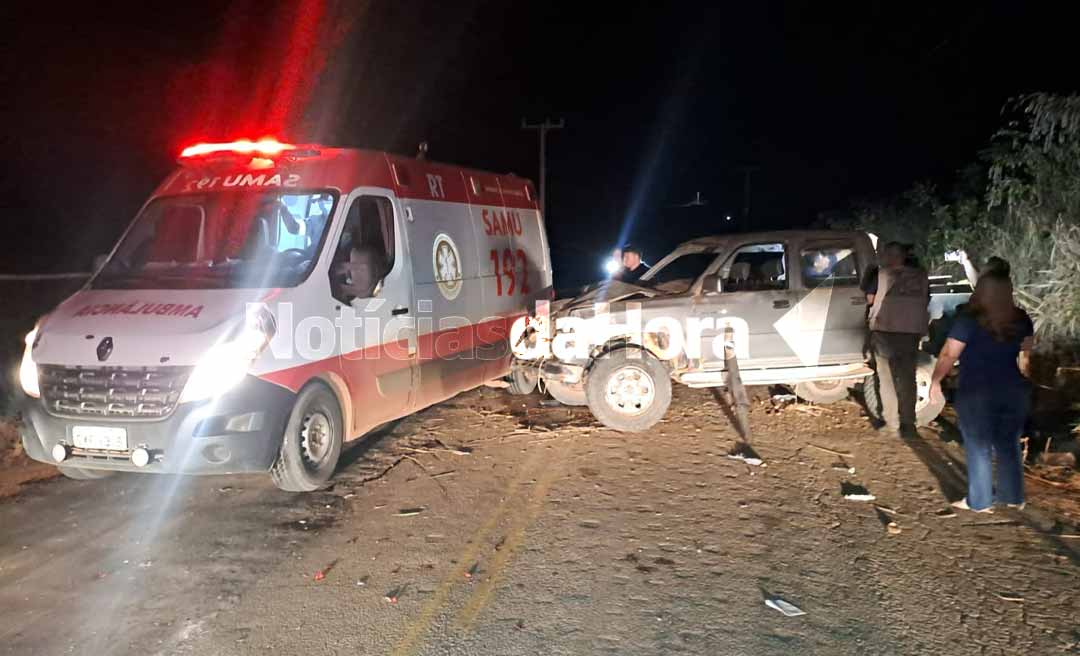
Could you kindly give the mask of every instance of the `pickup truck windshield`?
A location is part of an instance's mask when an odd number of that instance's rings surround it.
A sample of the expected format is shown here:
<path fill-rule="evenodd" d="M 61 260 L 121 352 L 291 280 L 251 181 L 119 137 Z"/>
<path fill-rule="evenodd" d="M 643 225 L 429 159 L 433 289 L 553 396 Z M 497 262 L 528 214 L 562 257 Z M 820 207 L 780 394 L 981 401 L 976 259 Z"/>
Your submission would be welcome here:
<path fill-rule="evenodd" d="M 112 256 L 92 282 L 92 287 L 100 289 L 235 288 L 289 287 L 297 285 L 307 277 L 316 262 L 338 195 L 328 191 L 291 191 L 286 193 L 230 192 L 164 197 L 152 201 L 137 218 Z"/>

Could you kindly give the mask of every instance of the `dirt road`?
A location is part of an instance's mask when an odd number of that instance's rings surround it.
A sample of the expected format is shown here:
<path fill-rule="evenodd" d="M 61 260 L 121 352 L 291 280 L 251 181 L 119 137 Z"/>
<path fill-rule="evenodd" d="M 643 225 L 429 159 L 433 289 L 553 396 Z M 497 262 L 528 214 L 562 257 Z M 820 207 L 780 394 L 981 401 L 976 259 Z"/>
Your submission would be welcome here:
<path fill-rule="evenodd" d="M 352 449 L 332 491 L 311 495 L 280 494 L 263 478 L 119 478 L 97 482 L 44 482 L 0 504 L 0 654 L 782 654 L 1044 654 L 1080 652 L 1080 595 L 1075 584 L 1080 540 L 1039 510 L 940 517 L 949 496 L 962 496 L 961 450 L 931 434 L 911 445 L 870 432 L 853 404 L 752 411 L 755 446 L 767 465 L 757 468 L 725 457 L 736 436 L 710 392 L 680 389 L 667 420 L 650 435 L 628 436 L 603 430 L 584 409 L 538 407 L 537 402 L 484 388 L 427 411 Z M 787 618 L 763 602 L 778 596 L 807 613 Z M 847 501 L 842 484 L 863 485 L 877 502 Z"/>

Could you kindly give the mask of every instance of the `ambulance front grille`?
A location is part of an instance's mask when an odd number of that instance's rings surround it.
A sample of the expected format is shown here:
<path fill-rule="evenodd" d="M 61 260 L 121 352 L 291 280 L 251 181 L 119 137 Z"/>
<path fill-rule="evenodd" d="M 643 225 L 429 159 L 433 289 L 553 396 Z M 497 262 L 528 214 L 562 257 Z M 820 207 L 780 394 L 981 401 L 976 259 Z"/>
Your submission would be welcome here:
<path fill-rule="evenodd" d="M 70 367 L 51 365 L 40 365 L 39 373 L 42 396 L 47 409 L 53 414 L 71 417 L 93 417 L 105 419 L 159 419 L 167 417 L 175 410 L 181 392 L 191 371 L 191 367 Z"/>

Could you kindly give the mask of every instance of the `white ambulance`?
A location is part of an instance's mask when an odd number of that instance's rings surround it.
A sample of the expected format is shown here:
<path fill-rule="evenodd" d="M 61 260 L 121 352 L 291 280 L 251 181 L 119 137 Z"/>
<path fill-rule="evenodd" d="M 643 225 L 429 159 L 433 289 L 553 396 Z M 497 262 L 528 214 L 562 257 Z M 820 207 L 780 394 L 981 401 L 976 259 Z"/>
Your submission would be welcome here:
<path fill-rule="evenodd" d="M 334 471 L 343 444 L 379 426 L 494 379 L 510 376 L 513 391 L 530 392 L 536 376 L 525 370 L 511 371 L 510 326 L 540 300 L 552 297 L 552 277 L 547 240 L 534 189 L 528 180 L 378 152 L 291 144 L 265 139 L 193 146 L 182 151 L 180 166 L 153 194 L 88 284 L 39 321 L 27 338 L 19 379 L 25 394 L 23 444 L 30 457 L 55 464 L 70 478 L 97 478 L 116 471 L 188 473 L 269 472 L 282 490 L 307 491 L 323 487 Z"/>

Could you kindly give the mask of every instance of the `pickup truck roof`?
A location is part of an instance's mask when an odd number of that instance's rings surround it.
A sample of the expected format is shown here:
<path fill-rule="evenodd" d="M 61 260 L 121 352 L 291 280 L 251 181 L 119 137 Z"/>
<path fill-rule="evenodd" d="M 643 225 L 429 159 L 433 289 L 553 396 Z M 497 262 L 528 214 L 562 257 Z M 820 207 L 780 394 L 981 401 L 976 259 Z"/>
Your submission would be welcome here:
<path fill-rule="evenodd" d="M 734 240 L 745 241 L 764 241 L 794 238 L 825 239 L 838 239 L 857 236 L 866 236 L 865 232 L 857 231 L 818 230 L 780 230 L 749 233 L 739 233 L 720 235 L 705 236 L 686 241 L 679 245 L 679 249 L 686 247 L 711 248 L 717 248 L 729 243 Z"/>

